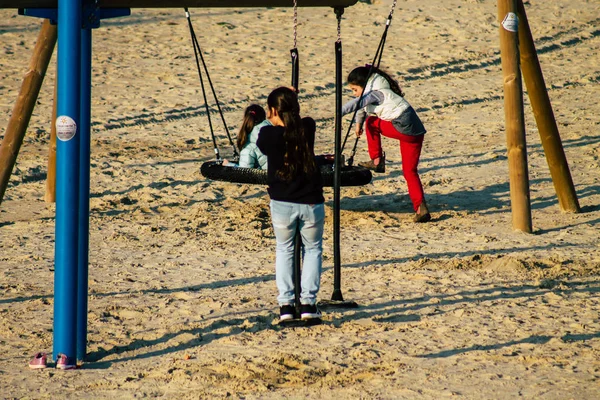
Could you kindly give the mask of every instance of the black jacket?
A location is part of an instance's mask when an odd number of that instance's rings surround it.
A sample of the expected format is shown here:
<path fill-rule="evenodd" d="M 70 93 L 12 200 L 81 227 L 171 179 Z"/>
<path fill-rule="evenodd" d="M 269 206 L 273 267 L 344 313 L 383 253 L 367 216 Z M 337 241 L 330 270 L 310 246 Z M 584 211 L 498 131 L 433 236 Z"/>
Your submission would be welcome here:
<path fill-rule="evenodd" d="M 317 204 L 324 203 L 322 178 L 318 167 L 315 173 L 308 176 L 302 172 L 291 182 L 286 182 L 277 177 L 277 171 L 282 167 L 284 162 L 285 146 L 283 136 L 285 128 L 280 126 L 265 126 L 260 130 L 257 145 L 263 154 L 267 155 L 268 161 L 267 179 L 268 187 L 268 192 L 272 200 L 304 204 Z M 314 152 L 314 146 L 316 126 L 315 121 L 309 117 L 302 118 L 305 136 L 308 141 L 309 149 Z"/>

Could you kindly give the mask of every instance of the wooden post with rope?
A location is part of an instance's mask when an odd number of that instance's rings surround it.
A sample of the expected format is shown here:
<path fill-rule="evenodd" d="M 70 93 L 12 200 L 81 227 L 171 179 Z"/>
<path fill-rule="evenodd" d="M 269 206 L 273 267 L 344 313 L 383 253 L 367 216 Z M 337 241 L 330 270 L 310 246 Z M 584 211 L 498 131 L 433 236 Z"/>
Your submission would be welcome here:
<path fill-rule="evenodd" d="M 561 210 L 567 212 L 580 212 L 580 208 L 559 133 L 545 84 L 544 79 L 537 55 L 532 35 L 522 0 L 517 0 L 517 9 L 519 20 L 519 27 L 518 31 L 520 55 L 523 77 L 525 82 L 544 151 Z"/>
<path fill-rule="evenodd" d="M 506 128 L 508 156 L 513 229 L 528 233 L 532 233 L 532 227 L 527 159 L 521 74 L 519 62 L 518 27 L 517 9 L 516 0 L 498 0 L 498 14 L 500 25 L 500 40 L 502 67 L 504 84 L 504 104 Z"/>
<path fill-rule="evenodd" d="M 24 77 L 19 94 L 7 126 L 5 135 L 0 148 L 0 205 L 2 200 L 15 164 L 21 146 L 48 66 L 57 40 L 57 27 L 48 20 L 43 21 L 28 69 Z"/>

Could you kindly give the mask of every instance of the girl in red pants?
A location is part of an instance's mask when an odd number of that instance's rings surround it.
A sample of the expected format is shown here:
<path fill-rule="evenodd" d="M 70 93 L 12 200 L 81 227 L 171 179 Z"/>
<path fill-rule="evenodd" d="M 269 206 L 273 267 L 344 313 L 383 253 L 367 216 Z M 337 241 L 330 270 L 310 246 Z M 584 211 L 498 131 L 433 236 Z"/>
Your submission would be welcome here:
<path fill-rule="evenodd" d="M 364 127 L 366 134 L 369 153 L 371 161 L 358 164 L 379 173 L 385 172 L 385 154 L 382 149 L 381 142 L 381 135 L 399 140 L 403 174 L 408 186 L 408 192 L 412 202 L 415 213 L 414 222 L 428 222 L 431 218 L 425 201 L 423 188 L 418 172 L 418 164 L 426 131 L 416 112 L 408 102 L 404 99 L 404 95 L 397 82 L 386 73 L 375 67 L 364 66 L 355 68 L 348 76 L 348 84 L 356 98 L 345 104 L 342 109 L 343 116 L 356 111 L 357 136 L 361 135 Z"/>

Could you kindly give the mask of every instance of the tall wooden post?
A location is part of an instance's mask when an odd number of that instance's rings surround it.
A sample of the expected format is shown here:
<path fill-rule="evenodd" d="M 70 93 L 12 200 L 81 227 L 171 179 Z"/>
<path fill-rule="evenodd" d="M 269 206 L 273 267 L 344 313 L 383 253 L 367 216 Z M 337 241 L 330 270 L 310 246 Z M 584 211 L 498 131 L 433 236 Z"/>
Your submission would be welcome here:
<path fill-rule="evenodd" d="M 522 67 L 522 72 L 545 154 L 561 210 L 565 212 L 579 212 L 580 208 L 557 126 L 539 62 L 532 35 L 522 0 L 517 0 L 517 8 L 519 19 L 519 27 L 518 31 L 520 48 L 520 56 Z"/>
<path fill-rule="evenodd" d="M 46 202 L 53 203 L 56 201 L 56 150 L 57 146 L 56 141 L 56 125 L 55 123 L 57 115 L 56 108 L 57 110 L 57 95 L 58 81 L 57 83 L 58 74 L 56 74 L 55 79 L 54 95 L 53 104 L 50 135 L 50 141 L 48 153 L 46 189 L 44 198 Z"/>
<path fill-rule="evenodd" d="M 513 229 L 531 233 L 532 229 L 527 160 L 521 74 L 519 63 L 518 25 L 516 0 L 498 0 L 498 15 L 500 23 L 500 41 L 502 65 L 504 84 L 504 102 L 507 142 L 510 182 L 510 188 Z"/>
<path fill-rule="evenodd" d="M 20 91 L 7 126 L 5 135 L 0 148 L 0 205 L 4 195 L 30 120 L 39 92 L 57 40 L 57 27 L 51 24 L 49 20 L 44 20 L 30 61 L 29 68 L 24 77 Z"/>

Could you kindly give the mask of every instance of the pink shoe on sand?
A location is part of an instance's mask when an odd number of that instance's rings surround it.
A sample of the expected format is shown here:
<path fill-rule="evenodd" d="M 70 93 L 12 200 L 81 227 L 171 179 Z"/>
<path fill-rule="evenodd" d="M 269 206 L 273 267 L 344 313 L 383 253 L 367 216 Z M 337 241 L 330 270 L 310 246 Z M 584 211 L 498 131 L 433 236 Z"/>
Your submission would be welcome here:
<path fill-rule="evenodd" d="M 67 357 L 65 354 L 59 353 L 57 357 L 56 364 L 56 368 L 64 370 L 76 369 L 77 367 L 76 363 L 74 359 L 74 358 Z"/>
<path fill-rule="evenodd" d="M 29 362 L 29 368 L 34 369 L 42 369 L 47 367 L 47 354 L 42 352 L 40 352 L 35 355 L 33 359 Z"/>

